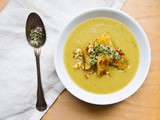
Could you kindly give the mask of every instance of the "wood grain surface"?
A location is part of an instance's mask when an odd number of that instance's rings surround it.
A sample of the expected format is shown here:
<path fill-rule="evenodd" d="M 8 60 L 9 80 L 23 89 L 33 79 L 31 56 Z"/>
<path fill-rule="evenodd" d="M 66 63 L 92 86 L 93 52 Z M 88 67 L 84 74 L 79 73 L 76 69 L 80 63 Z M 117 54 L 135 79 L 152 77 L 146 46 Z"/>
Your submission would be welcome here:
<path fill-rule="evenodd" d="M 43 120 L 160 120 L 160 8 L 160 0 L 127 0 L 123 8 L 123 10 L 135 18 L 143 27 L 145 31 L 148 35 L 150 41 L 152 52 L 152 62 L 151 66 L 150 71 L 146 80 L 142 87 L 133 95 L 131 97 L 120 103 L 108 106 L 97 106 L 88 104 L 81 101 L 74 97 L 68 92 L 66 90 L 59 96 L 57 100 L 42 119 Z M 2 9 L 5 4 L 5 0 L 0 0 L 0 9 L 1 7 Z"/>

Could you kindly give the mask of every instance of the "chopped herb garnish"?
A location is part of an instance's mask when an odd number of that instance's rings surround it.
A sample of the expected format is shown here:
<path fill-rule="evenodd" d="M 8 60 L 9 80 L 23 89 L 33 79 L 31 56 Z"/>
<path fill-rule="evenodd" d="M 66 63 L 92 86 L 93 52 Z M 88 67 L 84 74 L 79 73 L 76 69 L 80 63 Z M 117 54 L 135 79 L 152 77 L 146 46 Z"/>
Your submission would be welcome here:
<path fill-rule="evenodd" d="M 42 36 L 43 38 L 42 28 L 40 27 L 36 27 L 36 28 L 31 30 L 30 37 L 31 39 L 30 44 L 35 47 L 39 47 L 42 43 Z"/>
<path fill-rule="evenodd" d="M 107 47 L 99 44 L 96 46 L 95 47 L 91 53 L 90 57 L 91 59 L 90 63 L 93 65 L 95 65 L 97 61 L 96 55 L 97 56 L 100 54 L 106 54 L 112 57 L 116 60 L 120 60 L 121 58 L 121 57 L 117 51 L 110 47 Z"/>
<path fill-rule="evenodd" d="M 97 59 L 96 58 L 92 58 L 90 62 L 92 64 L 90 65 L 95 65 L 97 63 Z"/>

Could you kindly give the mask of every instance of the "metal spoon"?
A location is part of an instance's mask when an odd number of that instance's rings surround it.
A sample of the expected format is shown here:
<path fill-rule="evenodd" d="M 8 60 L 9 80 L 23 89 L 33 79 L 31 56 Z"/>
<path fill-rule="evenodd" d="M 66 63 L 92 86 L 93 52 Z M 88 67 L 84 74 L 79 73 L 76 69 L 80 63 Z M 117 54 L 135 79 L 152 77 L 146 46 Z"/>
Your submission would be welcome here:
<path fill-rule="evenodd" d="M 47 106 L 44 96 L 41 80 L 40 63 L 40 58 L 41 48 L 44 44 L 46 40 L 46 34 L 44 25 L 39 15 L 35 13 L 30 13 L 27 19 L 26 26 L 26 36 L 29 44 L 34 48 L 34 52 L 36 59 L 37 75 L 38 86 L 37 91 L 37 99 L 36 108 L 40 111 L 44 111 L 47 107 Z M 35 36 L 35 31 L 36 33 L 38 30 L 40 34 L 39 36 L 41 37 L 37 37 L 37 32 L 36 35 Z M 34 35 L 34 39 L 33 37 L 32 35 Z M 35 41 L 36 40 L 38 41 Z"/>

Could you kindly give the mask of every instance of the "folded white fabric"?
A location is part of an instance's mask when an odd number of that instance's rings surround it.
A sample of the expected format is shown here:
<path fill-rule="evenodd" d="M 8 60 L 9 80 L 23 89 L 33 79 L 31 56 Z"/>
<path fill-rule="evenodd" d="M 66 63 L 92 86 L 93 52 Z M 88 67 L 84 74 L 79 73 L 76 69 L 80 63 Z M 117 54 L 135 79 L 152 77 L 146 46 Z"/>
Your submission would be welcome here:
<path fill-rule="evenodd" d="M 35 109 L 36 97 L 37 82 L 36 77 L 36 71 L 35 60 L 33 50 L 28 44 L 25 37 L 25 24 L 28 14 L 33 11 L 39 13 L 42 18 L 44 23 L 46 27 L 47 36 L 47 40 L 42 50 L 41 61 L 41 65 L 42 81 L 46 100 L 49 107 L 54 102 L 56 98 L 61 92 L 64 88 L 60 82 L 56 74 L 54 66 L 54 56 L 53 52 L 56 44 L 58 35 L 68 20 L 77 14 L 88 9 L 98 7 L 111 7 L 120 9 L 125 0 L 46 0 L 48 1 L 40 0 L 9 0 L 7 6 L 1 11 L 0 16 L 0 78 L 0 120 L 39 120 L 43 116 L 45 112 L 39 112 Z"/>

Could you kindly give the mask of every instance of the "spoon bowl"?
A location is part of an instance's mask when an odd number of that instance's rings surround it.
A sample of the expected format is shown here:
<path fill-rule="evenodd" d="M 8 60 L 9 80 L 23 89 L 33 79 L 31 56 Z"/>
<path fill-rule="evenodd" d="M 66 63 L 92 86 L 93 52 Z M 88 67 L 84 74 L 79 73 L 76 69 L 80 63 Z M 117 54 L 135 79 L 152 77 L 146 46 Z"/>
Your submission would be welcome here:
<path fill-rule="evenodd" d="M 26 35 L 28 42 L 32 47 L 37 48 L 38 48 L 44 45 L 46 40 L 46 33 L 44 25 L 40 17 L 37 13 L 30 13 L 27 19 L 26 26 Z M 41 41 L 42 41 L 41 44 L 38 45 L 38 47 L 32 45 L 31 42 L 31 35 L 30 37 L 31 30 L 33 30 L 37 27 L 43 28 L 42 29 L 42 31 L 43 35 Z"/>

